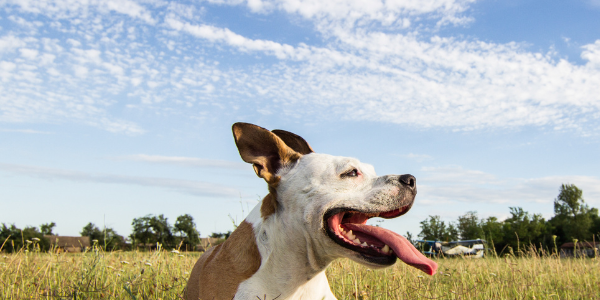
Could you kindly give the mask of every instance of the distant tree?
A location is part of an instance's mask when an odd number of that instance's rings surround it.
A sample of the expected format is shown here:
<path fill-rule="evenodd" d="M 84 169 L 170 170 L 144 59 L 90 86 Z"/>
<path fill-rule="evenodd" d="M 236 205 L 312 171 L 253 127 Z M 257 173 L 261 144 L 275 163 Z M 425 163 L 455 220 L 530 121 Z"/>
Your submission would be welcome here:
<path fill-rule="evenodd" d="M 144 243 L 148 244 L 156 242 L 154 238 L 154 233 L 152 229 L 151 221 L 152 217 L 151 214 L 143 217 L 138 218 L 134 218 L 132 222 L 133 229 L 130 237 L 133 243 L 133 244 Z"/>
<path fill-rule="evenodd" d="M 152 217 L 151 221 L 151 225 L 155 235 L 156 241 L 160 243 L 165 246 L 173 246 L 173 235 L 171 229 L 172 228 L 168 222 L 167 217 L 166 219 L 162 213 L 160 215 Z"/>
<path fill-rule="evenodd" d="M 186 214 L 177 218 L 175 223 L 173 227 L 175 233 L 179 233 L 179 239 L 186 247 L 192 249 L 199 243 L 199 233 L 197 230 L 192 215 Z"/>
<path fill-rule="evenodd" d="M 418 236 L 426 240 L 435 240 L 448 241 L 457 239 L 458 235 L 458 230 L 455 225 L 451 223 L 447 226 L 446 226 L 445 222 L 441 220 L 440 216 L 429 216 L 429 218 L 425 220 L 420 222 L 421 231 Z"/>
<path fill-rule="evenodd" d="M 125 241 L 123 236 L 117 234 L 115 230 L 111 228 L 106 228 L 102 230 L 97 227 L 97 226 L 90 222 L 85 226 L 83 228 L 81 232 L 80 231 L 81 236 L 89 236 L 91 241 L 98 240 L 98 246 L 102 247 L 106 250 L 116 250 L 121 249 L 125 246 Z"/>
<path fill-rule="evenodd" d="M 90 240 L 98 240 L 103 239 L 104 235 L 102 231 L 92 223 L 90 221 L 90 223 L 83 227 L 81 233 L 80 231 L 81 236 L 86 236 L 90 237 Z"/>
<path fill-rule="evenodd" d="M 33 250 L 33 245 L 35 244 L 39 246 L 39 250 L 44 251 L 49 250 L 50 243 L 36 227 L 26 227 L 23 229 L 19 229 L 13 224 L 9 226 L 3 223 L 0 229 L 0 246 L 4 243 L 2 251 L 11 252 L 17 252 L 23 248 Z"/>
<path fill-rule="evenodd" d="M 510 207 L 511 216 L 504 221 L 504 237 L 507 244 L 516 250 L 518 248 L 524 250 L 527 246 L 532 245 L 539 246 L 544 244 L 545 237 L 547 233 L 546 222 L 540 214 L 531 215 L 520 207 Z"/>
<path fill-rule="evenodd" d="M 470 211 L 465 214 L 458 217 L 458 231 L 460 239 L 465 240 L 475 239 L 479 238 L 483 238 L 484 234 L 481 223 L 478 218 L 476 211 Z"/>
<path fill-rule="evenodd" d="M 148 244 L 161 243 L 166 248 L 173 247 L 174 241 L 170 225 L 166 217 L 162 214 L 157 216 L 147 215 L 140 218 L 134 218 L 132 223 L 133 231 L 130 237 L 135 244 L 141 243 Z"/>
<path fill-rule="evenodd" d="M 40 225 L 40 232 L 44 235 L 55 235 L 53 232 L 53 228 L 56 227 L 56 223 L 54 222 L 50 222 L 52 223 L 48 223 Z"/>
<path fill-rule="evenodd" d="M 571 242 L 574 238 L 582 241 L 587 240 L 591 240 L 594 233 L 595 222 L 598 215 L 598 210 L 594 208 L 590 208 L 585 202 L 582 196 L 583 194 L 582 190 L 577 187 L 573 184 L 562 184 L 559 190 L 559 194 L 554 202 L 554 206 L 555 216 L 549 221 L 553 234 L 558 235 L 558 243 Z"/>
<path fill-rule="evenodd" d="M 483 239 L 485 239 L 490 247 L 493 245 L 497 253 L 500 253 L 506 245 L 504 238 L 503 222 L 498 221 L 497 217 L 491 216 L 486 219 L 481 221 L 481 226 L 483 233 Z"/>
<path fill-rule="evenodd" d="M 227 231 L 229 232 L 221 233 L 216 233 L 214 232 L 210 234 L 210 237 L 213 238 L 221 238 L 226 239 L 231 235 L 232 231 Z"/>
<path fill-rule="evenodd" d="M 448 226 L 442 237 L 442 240 L 445 241 L 449 241 L 458 240 L 459 236 L 459 231 L 457 227 L 454 222 L 450 222 L 449 221 Z"/>
<path fill-rule="evenodd" d="M 411 232 L 407 231 L 405 237 L 411 244 L 415 245 L 416 243 L 416 241 Z"/>
<path fill-rule="evenodd" d="M 590 231 L 594 236 L 595 241 L 600 241 L 600 219 L 599 212 L 597 208 L 591 208 L 590 213 L 590 214 L 592 221 L 592 226 L 590 230 Z"/>

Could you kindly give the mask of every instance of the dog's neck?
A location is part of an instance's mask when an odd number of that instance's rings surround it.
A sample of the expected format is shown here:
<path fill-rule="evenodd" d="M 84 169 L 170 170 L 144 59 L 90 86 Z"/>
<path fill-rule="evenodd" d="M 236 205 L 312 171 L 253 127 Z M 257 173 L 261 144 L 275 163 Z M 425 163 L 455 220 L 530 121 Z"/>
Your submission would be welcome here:
<path fill-rule="evenodd" d="M 316 250 L 322 246 L 314 244 L 314 240 L 307 234 L 303 233 L 302 228 L 279 218 L 276 214 L 271 215 L 264 219 L 260 216 L 260 202 L 245 220 L 253 226 L 257 246 L 261 256 L 261 265 L 258 271 L 247 280 L 241 283 L 236 294 L 236 299 L 253 299 L 257 297 L 271 299 L 278 297 L 277 299 L 335 299 L 330 289 L 325 273 L 325 269 L 334 258 Z"/>

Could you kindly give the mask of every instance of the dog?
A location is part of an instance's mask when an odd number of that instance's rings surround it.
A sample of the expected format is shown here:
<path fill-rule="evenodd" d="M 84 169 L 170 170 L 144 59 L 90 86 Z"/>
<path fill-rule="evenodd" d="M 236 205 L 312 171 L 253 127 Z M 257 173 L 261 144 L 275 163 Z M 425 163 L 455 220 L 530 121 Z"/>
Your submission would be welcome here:
<path fill-rule="evenodd" d="M 268 130 L 249 123 L 235 123 L 232 127 L 235 142 L 242 159 L 252 165 L 257 175 L 266 181 L 269 192 L 224 243 L 210 249 L 199 258 L 193 269 L 187 284 L 185 298 L 189 300 L 302 299 L 336 299 L 331 290 L 324 271 L 334 259 L 345 257 L 372 268 L 392 266 L 398 259 L 431 275 L 436 272 L 437 264 L 424 256 L 404 237 L 387 229 L 366 225 L 367 220 L 374 217 L 395 218 L 405 214 L 412 206 L 417 192 L 416 179 L 411 175 L 395 175 L 377 176 L 373 167 L 356 159 L 315 153 L 309 144 L 300 136 L 283 130 Z"/>

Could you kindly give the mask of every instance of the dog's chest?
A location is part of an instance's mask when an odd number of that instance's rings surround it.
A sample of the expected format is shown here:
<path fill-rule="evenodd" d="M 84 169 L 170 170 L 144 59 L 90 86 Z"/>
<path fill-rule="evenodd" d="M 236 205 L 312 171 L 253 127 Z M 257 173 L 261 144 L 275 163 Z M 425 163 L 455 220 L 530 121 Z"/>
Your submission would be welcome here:
<path fill-rule="evenodd" d="M 279 278 L 267 274 L 259 270 L 255 275 L 240 284 L 234 299 L 256 299 L 256 298 L 272 300 L 274 299 L 281 300 L 311 300 L 315 299 L 334 300 L 338 299 L 332 294 L 324 271 L 318 274 L 310 280 L 299 286 L 285 282 L 286 278 Z M 285 287 L 294 287 L 296 290 L 287 289 Z"/>

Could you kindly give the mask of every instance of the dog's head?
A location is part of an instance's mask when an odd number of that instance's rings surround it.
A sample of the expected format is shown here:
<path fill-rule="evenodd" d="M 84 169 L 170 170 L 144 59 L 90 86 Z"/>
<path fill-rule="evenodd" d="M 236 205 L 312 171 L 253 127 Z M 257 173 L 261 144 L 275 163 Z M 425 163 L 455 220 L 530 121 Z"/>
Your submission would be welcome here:
<path fill-rule="evenodd" d="M 429 274 L 435 273 L 437 265 L 417 251 L 405 238 L 394 232 L 378 227 L 366 225 L 367 220 L 373 217 L 394 218 L 405 214 L 411 207 L 417 192 L 416 179 L 410 175 L 395 175 L 377 176 L 373 167 L 356 159 L 315 153 L 304 139 L 292 133 L 281 130 L 270 131 L 252 124 L 236 123 L 233 127 L 234 138 L 242 159 L 252 164 L 257 175 L 265 180 L 269 187 L 269 193 L 262 202 L 261 215 L 263 219 L 274 217 L 279 219 L 283 225 L 289 228 L 288 233 L 300 239 L 310 239 L 310 243 L 320 250 L 320 255 L 332 258 L 347 257 L 360 263 L 375 267 L 383 267 L 391 265 L 399 258 L 406 263 L 420 269 Z"/>

